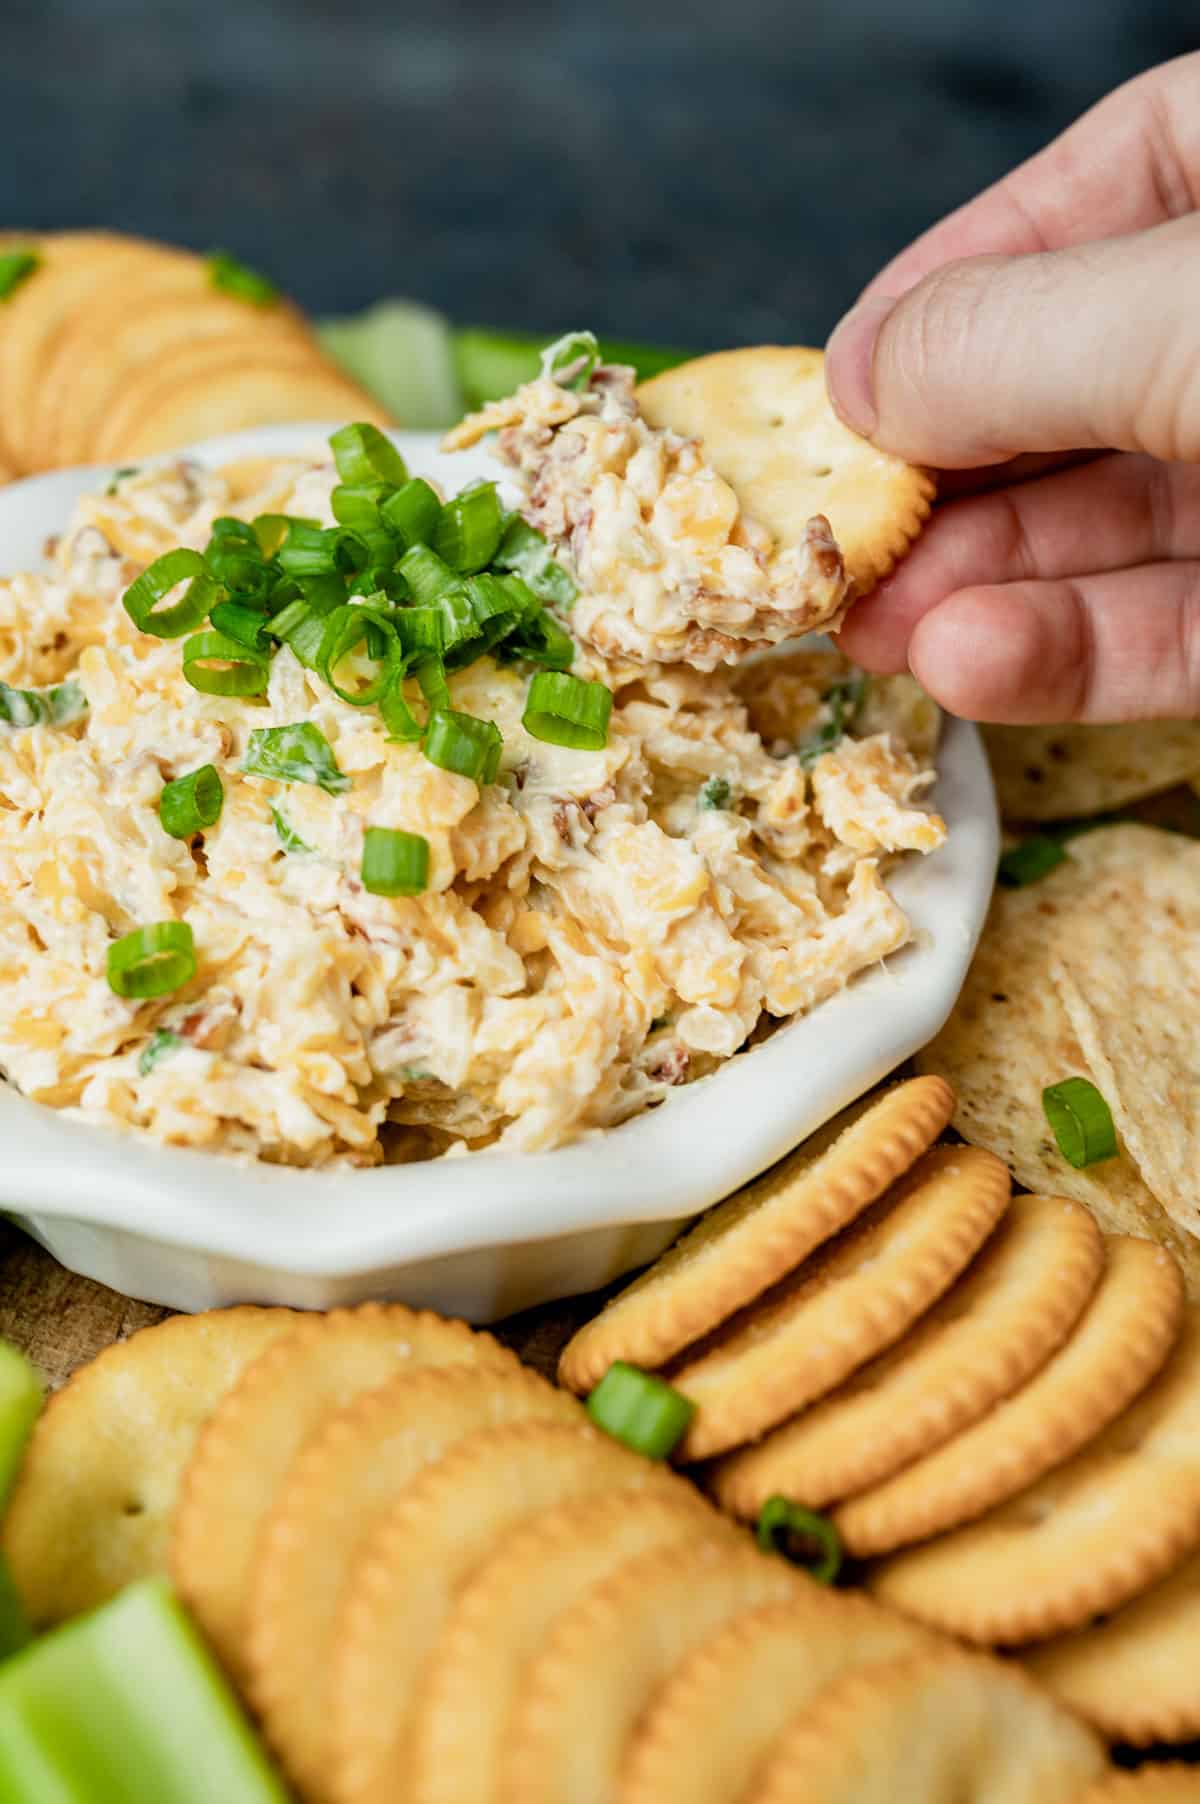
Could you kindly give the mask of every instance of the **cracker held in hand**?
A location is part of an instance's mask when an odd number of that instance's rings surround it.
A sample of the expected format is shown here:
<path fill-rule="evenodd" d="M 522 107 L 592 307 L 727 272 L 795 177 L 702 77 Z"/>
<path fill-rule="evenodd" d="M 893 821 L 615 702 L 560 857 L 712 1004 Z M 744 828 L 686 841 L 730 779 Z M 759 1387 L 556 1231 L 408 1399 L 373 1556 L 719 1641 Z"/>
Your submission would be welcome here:
<path fill-rule="evenodd" d="M 1004 1158 L 1019 1183 L 1036 1192 L 1072 1196 L 1086 1205 L 1108 1232 L 1149 1236 L 1171 1250 L 1181 1263 L 1192 1294 L 1200 1297 L 1200 1241 L 1191 1230 L 1195 1193 L 1164 1174 L 1200 1166 L 1186 1089 L 1194 1090 L 1195 1058 L 1178 1068 L 1196 1028 L 1156 987 L 1146 1010 L 1136 998 L 1137 1040 L 1158 1062 L 1138 1080 L 1124 1053 L 1120 1061 L 1130 1093 L 1142 1097 L 1148 1079 L 1161 1084 L 1163 1093 L 1140 1122 L 1140 1137 L 1160 1136 L 1157 1161 L 1141 1169 L 1135 1145 L 1124 1143 L 1115 1157 L 1077 1170 L 1062 1156 L 1043 1112 L 1042 1090 L 1070 1075 L 1086 1076 L 1099 1088 L 1119 1122 L 1131 1123 L 1134 1114 L 1092 1069 L 1064 1000 L 1061 972 L 1073 969 L 1081 947 L 1121 946 L 1137 971 L 1156 971 L 1155 944 L 1181 954 L 1183 993 L 1191 993 L 1193 953 L 1186 924 L 1194 918 L 1200 886 L 1200 846 L 1178 835 L 1141 825 L 1124 824 L 1088 832 L 1069 841 L 1066 861 L 1037 883 L 997 892 L 960 1000 L 943 1031 L 917 1058 L 921 1069 L 945 1076 L 957 1093 L 955 1125 L 964 1137 Z M 1129 1045 L 1113 1018 L 1123 1005 L 1117 984 L 1091 1004 L 1104 1012 L 1106 1043 Z M 1169 1094 L 1186 1105 L 1178 1110 L 1165 1101 Z"/>
<path fill-rule="evenodd" d="M 32 1625 L 40 1630 L 103 1603 L 130 1582 L 165 1571 L 170 1527 L 181 1477 L 208 1418 L 248 1365 L 300 1320 L 291 1310 L 246 1307 L 171 1318 L 111 1346 L 77 1372 L 48 1403 L 35 1428 L 4 1522 L 3 1549 Z"/>
<path fill-rule="evenodd" d="M 279 1344 L 254 1363 L 213 1413 L 183 1478 L 171 1541 L 170 1567 L 175 1586 L 230 1672 L 245 1677 L 246 1609 L 259 1534 L 279 1496 L 294 1459 L 327 1414 L 403 1372 L 427 1366 L 464 1364 L 487 1370 L 520 1371 L 518 1360 L 490 1336 L 474 1333 L 462 1323 L 392 1305 L 371 1304 L 303 1319 Z"/>
<path fill-rule="evenodd" d="M 929 515 L 936 486 L 930 474 L 874 447 L 847 428 L 834 412 L 826 393 L 823 352 L 805 347 L 762 346 L 717 353 L 677 367 L 639 386 L 638 401 L 650 424 L 701 440 L 715 470 L 731 484 L 747 514 L 766 528 L 782 547 L 792 545 L 807 519 L 818 514 L 828 519 L 843 557 L 852 593 L 869 591 L 905 555 Z"/>
<path fill-rule="evenodd" d="M 701 1459 L 747 1443 L 842 1382 L 849 1374 L 899 1338 L 952 1285 L 1003 1215 L 1011 1193 L 1008 1174 L 999 1161 L 975 1147 L 933 1147 L 884 1198 L 792 1275 L 667 1371 L 668 1380 L 697 1405 L 679 1450 L 685 1459 Z"/>
<path fill-rule="evenodd" d="M 1081 1320 L 1063 1347 L 1018 1391 L 975 1424 L 887 1480 L 842 1504 L 833 1517 L 845 1546 L 858 1557 L 885 1553 L 975 1518 L 1065 1462 L 1120 1414 L 1161 1368 L 1177 1338 L 1184 1312 L 1183 1286 L 1177 1264 L 1164 1250 L 1138 1238 L 1114 1237 L 1107 1241 L 1107 1269 Z"/>
<path fill-rule="evenodd" d="M 798 1266 L 810 1253 L 860 1214 L 933 1143 L 950 1118 L 954 1095 L 941 1079 L 902 1083 L 843 1112 L 767 1173 L 710 1211 L 653 1266 L 580 1329 L 564 1350 L 559 1367 L 560 1381 L 581 1393 L 591 1390 L 617 1358 L 651 1369 L 660 1365 L 715 1328 Z"/>
<path fill-rule="evenodd" d="M 747 1778 L 761 1765 L 777 1736 L 827 1685 L 851 1668 L 891 1660 L 933 1644 L 923 1632 L 856 1596 L 840 1596 L 813 1587 L 810 1595 L 742 1613 L 686 1658 L 653 1696 L 637 1728 L 622 1774 L 621 1804 L 726 1804 L 742 1796 Z"/>
<path fill-rule="evenodd" d="M 1161 1375 L 1133 1407 L 1070 1461 L 973 1524 L 887 1560 L 869 1572 L 868 1583 L 874 1594 L 905 1612 L 970 1642 L 1008 1646 L 1046 1639 L 1078 1627 L 1139 1595 L 1200 1546 L 1200 1309 L 1187 1315 L 1178 1346 Z"/>
<path fill-rule="evenodd" d="M 1096 1726 L 1108 1739 L 1145 1747 L 1156 1742 L 1182 1742 L 1200 1735 L 1200 1684 L 1197 1680 L 1197 1651 L 1200 1647 L 1200 1554 L 1194 1554 L 1166 1579 L 1103 1620 L 1031 1651 L 1023 1660 L 1027 1671 L 1076 1713 Z M 1200 1798 L 1200 1775 L 1193 1770 L 1190 1780 Z"/>
<path fill-rule="evenodd" d="M 981 1418 L 1000 1399 L 1014 1392 L 1042 1365 L 1071 1332 L 1098 1283 L 1105 1264 L 1102 1235 L 1085 1208 L 1064 1199 L 1018 1196 L 982 1251 L 936 1306 L 891 1350 L 864 1367 L 836 1391 L 753 1445 L 725 1457 L 709 1473 L 708 1486 L 722 1506 L 751 1519 L 774 1493 L 816 1509 L 876 1484 Z"/>
<path fill-rule="evenodd" d="M 1080 1788 L 1106 1768 L 1103 1750 L 1094 1736 L 1015 1671 L 995 1661 L 953 1653 L 933 1653 L 866 1667 L 833 1683 L 783 1736 L 744 1795 L 745 1804 L 898 1804 L 1078 1804 Z"/>
<path fill-rule="evenodd" d="M 1191 721 L 1137 722 L 1104 725 L 1070 723 L 1047 726 L 982 726 L 1002 816 L 1011 821 L 1044 822 L 1067 820 L 1109 812 L 1131 802 L 1159 793 L 1200 773 L 1200 722 Z"/>

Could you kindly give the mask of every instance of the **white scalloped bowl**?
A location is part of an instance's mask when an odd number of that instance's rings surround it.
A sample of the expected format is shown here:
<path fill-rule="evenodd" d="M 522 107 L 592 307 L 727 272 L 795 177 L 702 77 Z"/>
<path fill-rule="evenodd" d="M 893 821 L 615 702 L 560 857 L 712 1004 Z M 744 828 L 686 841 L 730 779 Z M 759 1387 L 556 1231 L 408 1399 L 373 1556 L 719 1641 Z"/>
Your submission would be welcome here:
<path fill-rule="evenodd" d="M 541 1155 L 486 1152 L 416 1165 L 323 1173 L 235 1162 L 72 1121 L 0 1084 L 0 1143 L 4 1148 L 3 1207 L 66 1266 L 130 1295 L 190 1311 L 249 1299 L 319 1308 L 388 1296 L 484 1322 L 563 1295 L 596 1289 L 657 1256 L 687 1220 L 768 1166 L 931 1039 L 957 998 L 988 906 L 997 855 L 997 822 L 990 776 L 978 734 L 969 723 L 950 721 L 944 734 L 934 801 L 951 829 L 944 848 L 895 870 L 890 886 L 914 923 L 914 943 L 814 1011 L 628 1124 Z M 38 567 L 46 537 L 63 529 L 76 498 L 108 478 L 108 468 L 57 472 L 0 489 L 0 573 Z M 239 456 L 286 455 L 317 445 L 327 426 L 260 429 L 206 442 L 185 453 L 211 466 Z M 414 472 L 441 478 L 451 490 L 491 467 L 486 452 L 446 459 L 430 433 L 393 435 Z"/>

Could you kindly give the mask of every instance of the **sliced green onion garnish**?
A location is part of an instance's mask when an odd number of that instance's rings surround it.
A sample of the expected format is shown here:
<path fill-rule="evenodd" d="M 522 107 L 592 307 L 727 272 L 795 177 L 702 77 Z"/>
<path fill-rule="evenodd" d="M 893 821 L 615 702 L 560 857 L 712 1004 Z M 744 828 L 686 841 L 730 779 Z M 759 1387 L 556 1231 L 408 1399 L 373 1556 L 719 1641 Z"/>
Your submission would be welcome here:
<path fill-rule="evenodd" d="M 395 617 L 395 630 L 406 657 L 440 656 L 443 649 L 442 616 L 440 610 L 433 606 L 413 605 L 398 611 Z"/>
<path fill-rule="evenodd" d="M 287 574 L 296 577 L 334 574 L 337 570 L 336 554 L 338 531 L 310 525 L 298 520 L 291 520 L 288 533 L 276 555 L 279 566 Z"/>
<path fill-rule="evenodd" d="M 460 578 L 431 548 L 423 544 L 416 544 L 409 549 L 399 561 L 397 568 L 407 583 L 416 603 L 429 605 L 460 583 Z"/>
<path fill-rule="evenodd" d="M 164 1029 L 158 1029 L 152 1036 L 140 1053 L 137 1067 L 139 1075 L 146 1076 L 165 1058 L 182 1048 L 186 1043 L 182 1037 L 175 1033 Z"/>
<path fill-rule="evenodd" d="M 364 888 L 373 894 L 392 897 L 417 895 L 427 889 L 429 868 L 429 846 L 425 837 L 405 831 L 380 828 L 369 828 L 365 831 L 361 873 Z"/>
<path fill-rule="evenodd" d="M 55 726 L 68 725 L 81 718 L 88 710 L 87 700 L 79 684 L 71 679 L 62 684 L 45 690 L 21 690 L 0 682 L 0 720 L 16 730 L 44 724 Z"/>
<path fill-rule="evenodd" d="M 539 665 L 548 670 L 567 670 L 574 660 L 575 644 L 571 636 L 562 629 L 550 613 L 535 601 L 532 612 L 524 615 L 500 649 L 505 656 L 514 656 Z M 511 576 L 501 579 L 507 584 L 524 586 L 520 579 Z"/>
<path fill-rule="evenodd" d="M 580 391 L 585 388 L 600 360 L 599 346 L 595 335 L 589 331 L 578 331 L 564 335 L 543 350 L 541 363 L 542 373 L 571 388 Z M 564 376 L 570 379 L 564 383 Z"/>
<path fill-rule="evenodd" d="M 271 814 L 281 848 L 288 854 L 307 854 L 313 850 L 292 828 L 281 810 L 277 807 L 271 807 Z"/>
<path fill-rule="evenodd" d="M 807 770 L 822 756 L 837 745 L 861 708 L 867 692 L 868 678 L 861 672 L 832 685 L 823 698 L 830 711 L 829 719 L 798 744 L 797 752 L 801 766 Z"/>
<path fill-rule="evenodd" d="M 110 945 L 107 954 L 107 979 L 112 990 L 121 997 L 138 1000 L 157 998 L 179 989 L 195 975 L 197 965 L 192 928 L 186 922 L 168 921 L 137 929 Z"/>
<path fill-rule="evenodd" d="M 413 478 L 385 500 L 380 509 L 380 516 L 405 547 L 428 543 L 438 523 L 442 504 L 430 484 L 421 478 Z"/>
<path fill-rule="evenodd" d="M 351 789 L 352 780 L 339 769 L 331 746 L 319 729 L 312 722 L 300 722 L 292 725 L 252 730 L 242 768 L 244 773 L 289 783 L 302 782 L 319 787 L 334 796 Z"/>
<path fill-rule="evenodd" d="M 603 683 L 583 680 L 566 672 L 540 671 L 531 679 L 523 719 L 524 728 L 532 737 L 545 742 L 582 750 L 597 751 L 605 747 L 613 700 L 611 692 Z"/>
<path fill-rule="evenodd" d="M 443 506 L 434 530 L 433 548 L 453 570 L 465 574 L 481 571 L 488 565 L 499 546 L 503 531 L 503 514 L 494 484 L 485 483 L 464 491 Z"/>
<path fill-rule="evenodd" d="M 141 631 L 166 640 L 181 637 L 200 626 L 219 595 L 219 588 L 207 572 L 202 554 L 190 549 L 178 548 L 156 559 L 125 592 L 122 602 L 134 625 Z M 171 607 L 162 608 L 157 605 L 183 581 L 190 583 L 182 598 Z"/>
<path fill-rule="evenodd" d="M 668 1458 L 686 1432 L 696 1408 L 693 1402 L 661 1379 L 629 1363 L 616 1360 L 586 1400 L 587 1413 L 597 1427 L 646 1458 L 661 1460 Z"/>
<path fill-rule="evenodd" d="M 421 740 L 425 730 L 413 713 L 403 694 L 403 674 L 397 674 L 379 702 L 380 713 L 388 730 L 389 740 L 400 743 L 414 743 Z"/>
<path fill-rule="evenodd" d="M 264 634 L 268 624 L 267 617 L 259 610 L 239 602 L 225 601 L 218 603 L 211 611 L 210 619 L 213 629 L 264 657 L 268 655 Z"/>
<path fill-rule="evenodd" d="M 19 249 L 0 254 L 0 300 L 7 300 L 23 282 L 37 270 L 41 260 L 39 254 L 32 249 Z"/>
<path fill-rule="evenodd" d="M 269 558 L 275 556 L 287 535 L 292 524 L 293 517 L 282 514 L 264 514 L 255 517 L 251 524 L 251 530 L 263 556 Z M 303 521 L 306 525 L 317 526 L 317 521 Z"/>
<path fill-rule="evenodd" d="M 139 474 L 139 466 L 121 466 L 115 470 L 104 492 L 106 497 L 111 497 L 117 494 L 120 484 L 125 480 Z"/>
<path fill-rule="evenodd" d="M 279 298 L 279 291 L 275 284 L 224 250 L 214 250 L 208 256 L 208 269 L 212 285 L 220 291 L 259 307 L 266 307 L 274 304 Z"/>
<path fill-rule="evenodd" d="M 412 672 L 431 711 L 450 709 L 450 694 L 444 666 L 439 655 L 421 658 L 413 667 Z"/>
<path fill-rule="evenodd" d="M 999 882 L 1006 887 L 1020 888 L 1038 881 L 1067 859 L 1068 854 L 1060 840 L 1040 834 L 1028 837 L 1001 855 L 997 873 Z"/>
<path fill-rule="evenodd" d="M 386 483 L 370 482 L 359 484 L 342 484 L 334 488 L 331 497 L 331 508 L 335 518 L 341 525 L 355 529 L 380 526 L 380 504 L 394 492 Z"/>
<path fill-rule="evenodd" d="M 352 423 L 334 433 L 329 441 L 338 473 L 343 483 L 354 485 L 376 483 L 384 483 L 397 488 L 408 480 L 408 472 L 402 455 L 379 428 L 369 423 Z"/>
<path fill-rule="evenodd" d="M 493 560 L 494 568 L 519 574 L 539 599 L 568 610 L 578 596 L 577 586 L 564 568 L 552 558 L 549 546 L 544 536 L 517 514 L 508 522 L 499 548 Z"/>
<path fill-rule="evenodd" d="M 803 1568 L 818 1583 L 829 1585 L 835 1581 L 842 1564 L 842 1546 L 836 1527 L 828 1517 L 798 1505 L 780 1494 L 769 1498 L 762 1507 L 757 1524 L 757 1542 L 764 1552 L 777 1553 Z"/>
<path fill-rule="evenodd" d="M 194 771 L 167 784 L 161 793 L 159 805 L 160 821 L 167 835 L 184 841 L 216 823 L 222 811 L 224 794 L 221 778 L 213 765 L 207 764 Z"/>
<path fill-rule="evenodd" d="M 698 804 L 701 810 L 723 810 L 728 807 L 732 793 L 731 784 L 723 777 L 715 776 L 708 779 L 699 791 Z"/>
<path fill-rule="evenodd" d="M 302 599 L 291 603 L 269 621 L 268 630 L 272 636 L 287 644 L 301 663 L 307 668 L 315 670 L 325 632 L 325 619 L 314 612 L 307 600 Z"/>
<path fill-rule="evenodd" d="M 1062 1155 L 1073 1167 L 1080 1169 L 1115 1156 L 1118 1150 L 1116 1131 L 1111 1111 L 1103 1096 L 1089 1080 L 1075 1075 L 1044 1089 L 1042 1095 L 1043 1109 Z"/>
<path fill-rule="evenodd" d="M 427 726 L 423 750 L 425 757 L 440 768 L 485 784 L 495 781 L 502 749 L 502 737 L 495 723 L 469 714 L 443 709 L 432 713 Z"/>
<path fill-rule="evenodd" d="M 344 573 L 336 569 L 330 572 L 315 574 L 301 575 L 295 579 L 300 595 L 308 604 L 313 613 L 323 617 L 345 602 L 346 596 L 346 579 Z"/>
<path fill-rule="evenodd" d="M 326 622 L 316 665 L 319 674 L 338 697 L 353 707 L 377 704 L 401 669 L 402 653 L 392 621 L 382 610 L 364 605 L 346 605 L 335 610 Z M 337 672 L 340 662 L 366 639 L 373 627 L 380 638 L 379 670 L 376 676 L 356 689 L 347 688 L 338 681 Z"/>
<path fill-rule="evenodd" d="M 248 697 L 266 694 L 270 678 L 269 659 L 219 632 L 209 631 L 198 634 L 186 641 L 182 654 L 184 679 L 199 692 L 230 697 Z"/>

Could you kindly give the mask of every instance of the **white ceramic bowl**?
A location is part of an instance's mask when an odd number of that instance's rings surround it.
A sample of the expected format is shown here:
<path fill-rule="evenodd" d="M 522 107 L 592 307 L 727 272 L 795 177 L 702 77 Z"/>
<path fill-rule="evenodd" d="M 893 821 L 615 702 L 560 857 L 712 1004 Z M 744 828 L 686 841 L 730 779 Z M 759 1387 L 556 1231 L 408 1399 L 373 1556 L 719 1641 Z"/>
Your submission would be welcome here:
<path fill-rule="evenodd" d="M 680 1224 L 772 1163 L 933 1037 L 956 999 L 988 905 L 997 854 L 997 822 L 989 771 L 975 728 L 952 720 L 944 736 L 935 802 L 951 828 L 945 847 L 894 872 L 890 885 L 915 925 L 914 943 L 813 1012 L 621 1128 L 552 1152 L 532 1155 L 489 1152 L 419 1165 L 327 1173 L 240 1164 L 71 1121 L 0 1084 L 0 1142 L 4 1149 L 3 1206 L 65 1265 L 134 1296 L 190 1310 L 249 1299 L 321 1308 L 386 1295 L 484 1322 L 559 1296 L 597 1288 L 658 1255 Z M 0 573 L 38 566 L 46 536 L 63 529 L 76 497 L 109 478 L 108 468 L 38 476 L 0 491 Z M 210 465 L 243 455 L 296 453 L 320 442 L 326 427 L 265 429 L 205 443 L 187 453 Z M 443 459 L 432 434 L 395 434 L 414 472 L 442 477 L 452 490 L 489 467 L 486 453 Z"/>

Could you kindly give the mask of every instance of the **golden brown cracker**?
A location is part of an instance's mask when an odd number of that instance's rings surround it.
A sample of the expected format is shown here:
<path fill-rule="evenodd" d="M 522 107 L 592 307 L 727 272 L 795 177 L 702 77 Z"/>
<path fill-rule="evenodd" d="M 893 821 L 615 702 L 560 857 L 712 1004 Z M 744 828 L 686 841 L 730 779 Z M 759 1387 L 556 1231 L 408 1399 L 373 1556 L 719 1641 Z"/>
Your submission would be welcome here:
<path fill-rule="evenodd" d="M 279 1496 L 294 1458 L 327 1414 L 398 1375 L 428 1365 L 469 1365 L 494 1372 L 519 1370 L 517 1359 L 490 1336 L 473 1333 L 465 1324 L 393 1305 L 371 1304 L 303 1319 L 282 1341 L 254 1363 L 213 1413 L 184 1474 L 171 1538 L 170 1571 L 177 1589 L 226 1665 L 236 1675 L 244 1674 L 245 1614 L 259 1534 Z"/>
<path fill-rule="evenodd" d="M 245 1307 L 170 1318 L 111 1346 L 75 1374 L 47 1405 L 34 1431 L 3 1525 L 3 1549 L 33 1626 L 42 1629 L 104 1602 L 128 1583 L 165 1570 L 171 1522 L 182 1474 L 208 1418 L 248 1365 L 299 1320 L 292 1311 Z"/>
<path fill-rule="evenodd" d="M 1173 1221 L 1128 1152 L 1077 1171 L 1060 1153 L 1042 1107 L 1042 1089 L 1070 1075 L 1088 1076 L 1087 1063 L 1051 974 L 1083 921 L 1135 884 L 1146 892 L 1171 893 L 1174 865 L 1196 872 L 1200 848 L 1181 836 L 1145 826 L 1124 824 L 1088 832 L 1067 843 L 1067 860 L 1041 881 L 1021 889 L 997 892 L 962 993 L 946 1027 L 917 1058 L 918 1068 L 945 1076 L 957 1093 L 954 1125 L 968 1141 L 989 1148 L 1008 1164 L 1018 1182 L 1032 1191 L 1073 1197 L 1086 1205 L 1108 1232 L 1149 1236 L 1170 1249 L 1182 1265 L 1192 1293 L 1200 1296 L 1200 1241 Z M 1117 903 L 1125 919 L 1128 901 Z"/>
<path fill-rule="evenodd" d="M 733 488 L 746 515 L 770 531 L 780 549 L 800 543 L 808 520 L 819 513 L 829 519 L 854 590 L 867 591 L 905 555 L 930 513 L 936 486 L 930 473 L 877 449 L 841 423 L 827 396 L 822 351 L 800 346 L 759 346 L 723 352 L 693 360 L 640 385 L 636 397 L 649 424 L 701 440 L 709 463 Z"/>
<path fill-rule="evenodd" d="M 740 1614 L 686 1657 L 652 1697 L 638 1724 L 621 1776 L 620 1804 L 731 1804 L 743 1795 L 747 1778 L 762 1764 L 777 1736 L 827 1685 L 851 1667 L 897 1658 L 932 1644 L 899 1617 L 874 1607 L 860 1596 L 838 1595 L 812 1586 L 811 1593 Z"/>
<path fill-rule="evenodd" d="M 956 1653 L 927 1653 L 862 1668 L 837 1680 L 785 1731 L 744 1794 L 745 1804 L 896 1804 L 902 1799 L 929 1804 L 1076 1804 L 1081 1787 L 1105 1770 L 1105 1755 L 1096 1737 L 1015 1671 L 993 1660 Z"/>
<path fill-rule="evenodd" d="M 980 1419 L 998 1400 L 1016 1391 L 1050 1356 L 1071 1331 L 1100 1280 L 1105 1258 L 1101 1233 L 1084 1207 L 1066 1200 L 1024 1195 L 1014 1198 L 1005 1217 L 960 1279 L 896 1346 L 860 1370 L 836 1390 L 753 1445 L 726 1456 L 709 1473 L 707 1483 L 719 1503 L 736 1514 L 755 1518 L 768 1498 L 777 1493 L 817 1509 L 876 1484 Z"/>
<path fill-rule="evenodd" d="M 1077 1804 L 1200 1804 L 1200 1770 L 1177 1762 L 1162 1765 L 1148 1765 L 1136 1771 L 1113 1772 L 1086 1789 L 1078 1798 Z"/>
<path fill-rule="evenodd" d="M 332 1704 L 332 1733 L 325 1737 L 336 1757 L 337 1798 L 397 1804 L 417 1797 L 413 1746 L 425 1713 L 425 1680 L 459 1593 L 496 1547 L 542 1512 L 569 1498 L 575 1503 L 618 1489 L 628 1499 L 634 1485 L 679 1497 L 684 1483 L 661 1467 L 640 1459 L 583 1423 L 525 1422 L 472 1435 L 405 1490 L 361 1547 L 345 1586 L 336 1628 L 323 1650 L 330 1668 L 314 1701 Z"/>
<path fill-rule="evenodd" d="M 539 1655 L 528 1666 L 506 1738 L 496 1804 L 604 1804 L 620 1795 L 620 1776 L 639 1718 L 656 1688 L 691 1651 L 738 1614 L 768 1602 L 808 1596 L 809 1581 L 780 1559 L 731 1542 L 725 1534 L 645 1553 L 590 1590 L 558 1620 Z"/>
<path fill-rule="evenodd" d="M 1144 1746 L 1157 1742 L 1181 1742 L 1200 1736 L 1200 1684 L 1197 1680 L 1196 1658 L 1200 1643 L 1200 1554 L 1193 1554 L 1165 1579 L 1111 1615 L 1077 1632 L 1031 1649 L 1022 1662 L 1032 1677 L 1111 1740 Z"/>
<path fill-rule="evenodd" d="M 747 1443 L 841 1383 L 852 1372 L 899 1339 L 954 1282 L 1003 1215 L 1011 1193 L 1007 1170 L 991 1155 L 976 1148 L 943 1145 L 929 1150 L 891 1191 L 788 1278 L 668 1370 L 669 1381 L 697 1406 L 679 1450 L 685 1459 L 702 1459 Z"/>
<path fill-rule="evenodd" d="M 1010 1646 L 1049 1638 L 1075 1628 L 1139 1595 L 1200 1545 L 1200 1309 L 1187 1312 L 1178 1344 L 1160 1375 L 1139 1400 L 1078 1454 L 979 1520 L 882 1562 L 870 1570 L 867 1583 L 874 1594 L 910 1615 L 974 1643 Z"/>
<path fill-rule="evenodd" d="M 1147 1241 L 1114 1237 L 1107 1242 L 1107 1271 L 1075 1330 L 1065 1344 L 1025 1386 L 974 1425 L 886 1481 L 842 1504 L 833 1517 L 847 1549 L 859 1557 L 883 1554 L 974 1519 L 1072 1457 L 1124 1410 L 1160 1370 L 1179 1332 L 1185 1301 L 1178 1267 L 1166 1252 Z"/>
<path fill-rule="evenodd" d="M 1055 725 L 982 726 L 1002 815 L 1008 820 L 1034 822 L 1069 820 L 1103 813 L 1166 790 L 1200 772 L 1200 723 L 1193 721 L 1136 722 L 1113 724 L 1060 723 Z"/>
<path fill-rule="evenodd" d="M 411 1787 L 414 1804 L 484 1804 L 497 1796 L 504 1735 L 529 1662 L 540 1652 L 558 1618 L 589 1590 L 636 1557 L 656 1547 L 675 1546 L 713 1533 L 717 1519 L 691 1486 L 644 1483 L 569 1502 L 536 1516 L 497 1545 L 458 1595 L 431 1655 L 422 1685 L 412 1749 Z M 378 1669 L 369 1664 L 351 1678 L 348 1643 L 336 1677 L 347 1682 L 338 1697 L 339 1716 L 353 1725 L 341 1753 L 336 1794 L 340 1804 L 365 1804 L 372 1769 L 360 1758 L 365 1728 L 373 1731 L 379 1710 L 362 1702 L 381 1683 Z"/>
<path fill-rule="evenodd" d="M 862 1212 L 929 1147 L 949 1120 L 954 1098 L 945 1082 L 909 1080 L 844 1111 L 780 1163 L 710 1211 L 653 1266 L 577 1332 L 564 1351 L 559 1365 L 559 1380 L 581 1393 L 591 1390 L 617 1358 L 654 1369 L 715 1328 L 794 1269 L 814 1249 Z"/>

